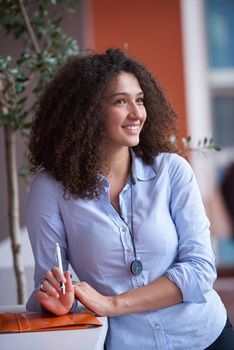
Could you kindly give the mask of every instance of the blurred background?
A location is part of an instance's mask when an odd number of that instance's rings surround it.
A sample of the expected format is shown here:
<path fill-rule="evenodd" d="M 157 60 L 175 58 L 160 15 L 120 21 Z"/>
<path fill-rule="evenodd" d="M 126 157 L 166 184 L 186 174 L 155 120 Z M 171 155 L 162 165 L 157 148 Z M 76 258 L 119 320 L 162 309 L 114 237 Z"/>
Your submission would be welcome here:
<path fill-rule="evenodd" d="M 73 14 L 65 12 L 61 14 L 63 18 L 62 23 L 63 30 L 77 40 L 80 52 L 89 49 L 101 52 L 110 47 L 122 48 L 144 63 L 160 83 L 179 116 L 180 138 L 192 135 L 192 147 L 197 147 L 199 140 L 212 137 L 214 141 L 222 150 L 218 152 L 209 151 L 201 152 L 193 151 L 189 153 L 189 159 L 196 175 L 211 225 L 212 241 L 217 260 L 218 278 L 215 286 L 228 309 L 231 318 L 234 323 L 234 38 L 234 0 L 134 0 L 80 0 L 78 10 Z M 7 204 L 7 182 L 5 165 L 4 138 L 2 128 L 0 128 L 0 276 L 1 283 L 0 292 L 0 304 L 17 304 L 16 288 L 9 234 Z M 24 224 L 24 206 L 27 190 L 26 182 L 19 178 L 20 204 L 20 217 L 22 232 L 22 244 L 24 265 L 26 269 L 28 296 L 33 288 L 33 259 Z M 1 42 L 0 55 L 5 56 L 9 54 L 16 56 L 20 48 L 17 42 L 5 35 L 4 29 L 0 28 L 0 38 Z M 25 161 L 25 140 L 17 133 L 17 162 L 19 170 Z"/>

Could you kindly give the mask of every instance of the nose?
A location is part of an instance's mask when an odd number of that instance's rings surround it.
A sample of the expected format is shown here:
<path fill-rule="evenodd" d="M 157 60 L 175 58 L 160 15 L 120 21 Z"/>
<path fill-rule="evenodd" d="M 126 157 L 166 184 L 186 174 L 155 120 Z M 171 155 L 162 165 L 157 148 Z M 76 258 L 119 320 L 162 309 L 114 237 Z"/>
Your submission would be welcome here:
<path fill-rule="evenodd" d="M 135 103 L 133 101 L 129 107 L 129 117 L 133 119 L 137 119 L 142 118 L 142 113 L 141 108 Z"/>

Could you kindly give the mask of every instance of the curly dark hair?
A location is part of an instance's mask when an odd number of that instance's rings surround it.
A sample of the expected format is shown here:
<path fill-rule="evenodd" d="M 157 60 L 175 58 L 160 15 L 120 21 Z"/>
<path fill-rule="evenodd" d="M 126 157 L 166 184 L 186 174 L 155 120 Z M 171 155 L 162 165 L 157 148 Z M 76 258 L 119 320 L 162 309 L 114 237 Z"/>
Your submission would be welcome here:
<path fill-rule="evenodd" d="M 99 176 L 104 157 L 103 142 L 105 126 L 104 99 L 107 89 L 121 72 L 127 72 L 133 74 L 138 80 L 144 95 L 144 104 L 148 115 L 140 135 L 140 142 L 133 149 L 137 156 L 141 157 L 146 164 L 151 164 L 155 156 L 161 152 L 171 152 L 176 150 L 170 140 L 170 135 L 177 135 L 176 122 L 176 114 L 156 81 L 145 67 L 137 61 L 118 49 L 109 49 L 103 54 L 87 53 L 70 59 L 61 67 L 41 97 L 33 121 L 29 145 L 29 159 L 32 165 L 31 169 L 34 173 L 39 170 L 44 169 L 57 180 L 62 182 L 65 195 L 76 197 L 91 199 L 99 196 L 102 186 Z"/>

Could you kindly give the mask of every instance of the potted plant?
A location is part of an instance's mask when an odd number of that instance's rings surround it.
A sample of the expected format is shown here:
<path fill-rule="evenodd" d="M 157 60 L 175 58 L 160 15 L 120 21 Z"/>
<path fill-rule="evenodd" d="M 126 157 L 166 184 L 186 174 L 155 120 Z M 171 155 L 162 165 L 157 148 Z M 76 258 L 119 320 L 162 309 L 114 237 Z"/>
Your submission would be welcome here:
<path fill-rule="evenodd" d="M 14 58 L 10 56 L 0 57 L 0 126 L 4 130 L 8 201 L 9 225 L 12 250 L 17 289 L 18 303 L 21 304 L 26 302 L 26 281 L 22 259 L 19 214 L 18 177 L 18 171 L 16 163 L 16 133 L 19 132 L 26 138 L 31 125 L 31 117 L 35 109 L 39 95 L 53 75 L 56 69 L 67 57 L 78 54 L 79 52 L 76 40 L 67 35 L 62 31 L 61 26 L 62 17 L 59 15 L 64 9 L 67 11 L 76 11 L 80 2 L 69 0 L 62 0 L 58 1 L 54 0 L 0 0 L 0 22 L 7 35 L 13 36 L 16 40 L 21 42 L 23 48 L 18 57 Z"/>

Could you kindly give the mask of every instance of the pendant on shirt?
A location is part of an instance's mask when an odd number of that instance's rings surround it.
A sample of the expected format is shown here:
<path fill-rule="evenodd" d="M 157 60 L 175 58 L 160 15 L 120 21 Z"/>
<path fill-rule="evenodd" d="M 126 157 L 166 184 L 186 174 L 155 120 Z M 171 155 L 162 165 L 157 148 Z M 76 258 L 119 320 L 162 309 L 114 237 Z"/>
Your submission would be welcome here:
<path fill-rule="evenodd" d="M 136 259 L 131 263 L 131 264 L 130 268 L 132 273 L 134 274 L 132 275 L 138 276 L 143 270 L 143 266 L 141 262 L 142 261 L 140 261 Z"/>

